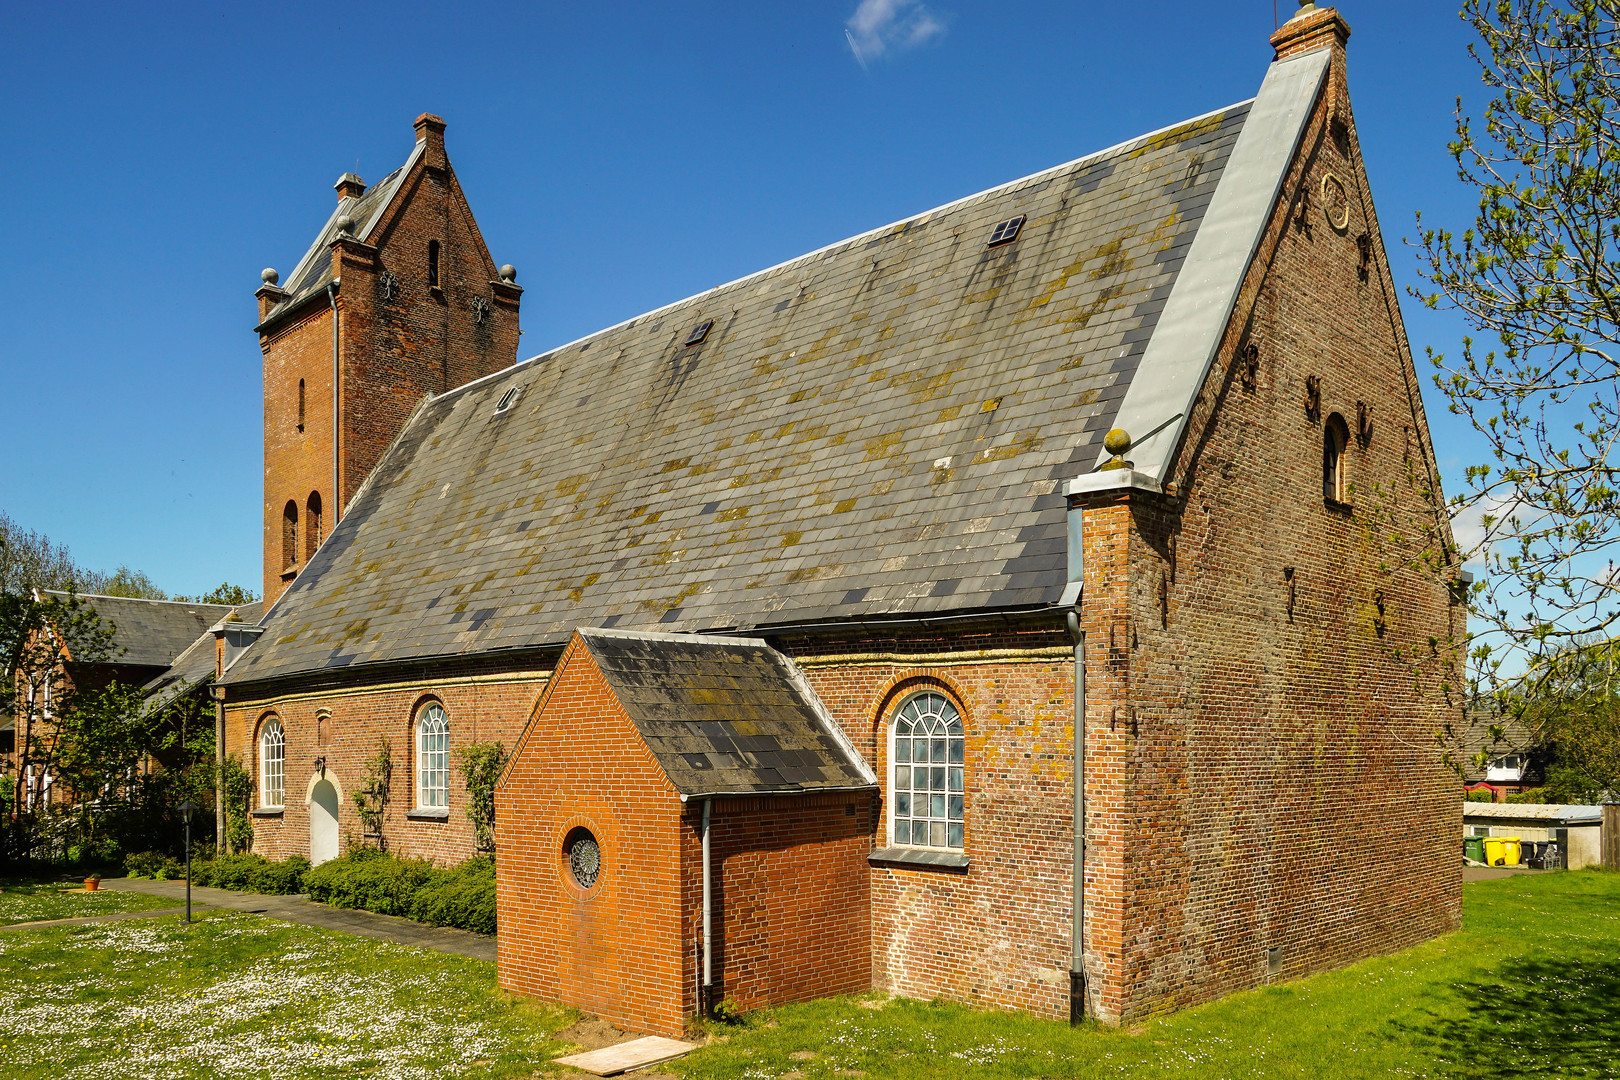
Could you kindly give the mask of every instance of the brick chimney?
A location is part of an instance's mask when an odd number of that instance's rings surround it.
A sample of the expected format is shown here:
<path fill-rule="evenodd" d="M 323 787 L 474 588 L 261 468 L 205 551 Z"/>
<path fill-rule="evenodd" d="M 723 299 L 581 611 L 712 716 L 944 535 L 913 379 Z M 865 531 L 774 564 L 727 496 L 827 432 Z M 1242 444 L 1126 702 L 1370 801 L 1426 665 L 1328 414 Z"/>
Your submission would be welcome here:
<path fill-rule="evenodd" d="M 1269 40 L 1274 47 L 1276 60 L 1330 46 L 1341 52 L 1351 32 L 1350 28 L 1334 7 L 1318 8 L 1311 0 L 1307 0 L 1286 23 L 1275 31 Z"/>
<path fill-rule="evenodd" d="M 446 125 L 445 119 L 430 113 L 425 113 L 417 117 L 413 124 L 418 142 L 425 143 L 423 158 L 424 164 L 430 168 L 442 170 L 448 167 L 444 144 L 444 133 Z"/>
<path fill-rule="evenodd" d="M 366 187 L 365 183 L 357 174 L 346 172 L 340 176 L 334 186 L 339 199 L 348 198 L 360 198 L 364 193 Z"/>

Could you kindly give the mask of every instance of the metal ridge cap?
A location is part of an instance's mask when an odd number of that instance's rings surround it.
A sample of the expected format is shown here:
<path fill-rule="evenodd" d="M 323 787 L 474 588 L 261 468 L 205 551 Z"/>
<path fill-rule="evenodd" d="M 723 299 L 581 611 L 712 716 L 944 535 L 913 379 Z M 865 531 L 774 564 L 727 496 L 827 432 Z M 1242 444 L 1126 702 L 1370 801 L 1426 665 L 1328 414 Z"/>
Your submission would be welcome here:
<path fill-rule="evenodd" d="M 1255 257 L 1323 85 L 1332 51 L 1326 47 L 1272 62 L 1235 143 L 1114 421 L 1117 428 L 1145 430 L 1180 412 L 1181 417 L 1130 449 L 1142 472 L 1163 483 L 1189 422 L 1193 403 L 1209 373 L 1236 304 L 1240 288 Z M 1107 460 L 1109 453 L 1099 445 L 1098 466 Z"/>

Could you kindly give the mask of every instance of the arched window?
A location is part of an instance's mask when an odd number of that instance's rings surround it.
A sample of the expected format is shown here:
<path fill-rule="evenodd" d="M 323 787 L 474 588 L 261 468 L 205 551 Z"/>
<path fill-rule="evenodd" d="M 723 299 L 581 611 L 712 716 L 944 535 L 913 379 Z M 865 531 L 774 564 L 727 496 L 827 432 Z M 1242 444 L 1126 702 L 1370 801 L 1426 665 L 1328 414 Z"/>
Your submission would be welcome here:
<path fill-rule="evenodd" d="M 448 807 L 449 750 L 448 720 L 445 710 L 438 703 L 430 703 L 421 710 L 418 716 L 416 738 L 417 764 L 417 807 L 425 809 Z"/>
<path fill-rule="evenodd" d="M 288 500 L 284 508 L 282 530 L 283 570 L 296 567 L 298 554 L 297 545 L 298 508 L 295 501 Z"/>
<path fill-rule="evenodd" d="M 1335 413 L 1329 416 L 1324 426 L 1322 486 L 1324 500 L 1335 503 L 1348 503 L 1345 479 L 1344 458 L 1349 439 L 1348 427 L 1341 415 Z"/>
<path fill-rule="evenodd" d="M 297 430 L 302 433 L 305 427 L 306 411 L 306 388 L 304 379 L 300 379 L 298 384 L 297 407 Z"/>
<path fill-rule="evenodd" d="M 430 240 L 428 247 L 428 283 L 430 287 L 436 287 L 440 284 L 439 263 L 440 243 L 436 240 Z"/>
<path fill-rule="evenodd" d="M 964 845 L 964 731 L 960 712 L 942 693 L 930 691 L 911 696 L 897 709 L 891 729 L 891 800 L 892 844 L 961 850 Z"/>
<path fill-rule="evenodd" d="M 265 807 L 278 807 L 284 805 L 285 763 L 285 740 L 283 728 L 278 719 L 271 717 L 262 724 L 259 742 L 259 768 L 260 806 Z"/>
<path fill-rule="evenodd" d="M 322 500 L 318 492 L 311 492 L 306 502 L 305 541 L 305 562 L 313 557 L 323 538 L 322 519 Z"/>

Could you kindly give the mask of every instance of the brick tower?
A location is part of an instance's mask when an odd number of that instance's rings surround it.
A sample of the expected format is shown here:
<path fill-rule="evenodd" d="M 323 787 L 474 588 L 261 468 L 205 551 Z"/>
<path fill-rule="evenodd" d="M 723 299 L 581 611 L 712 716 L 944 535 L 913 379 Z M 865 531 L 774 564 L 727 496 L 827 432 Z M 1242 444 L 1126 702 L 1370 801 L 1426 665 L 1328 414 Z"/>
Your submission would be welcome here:
<path fill-rule="evenodd" d="M 325 226 L 283 285 L 274 270 L 265 270 L 257 298 L 264 371 L 264 486 L 263 581 L 265 601 L 273 603 L 306 563 L 419 402 L 516 362 L 521 291 L 511 266 L 496 268 L 444 150 L 445 120 L 427 113 L 415 120 L 416 145 L 402 166 L 371 187 L 349 172 L 336 181 L 337 205 Z"/>

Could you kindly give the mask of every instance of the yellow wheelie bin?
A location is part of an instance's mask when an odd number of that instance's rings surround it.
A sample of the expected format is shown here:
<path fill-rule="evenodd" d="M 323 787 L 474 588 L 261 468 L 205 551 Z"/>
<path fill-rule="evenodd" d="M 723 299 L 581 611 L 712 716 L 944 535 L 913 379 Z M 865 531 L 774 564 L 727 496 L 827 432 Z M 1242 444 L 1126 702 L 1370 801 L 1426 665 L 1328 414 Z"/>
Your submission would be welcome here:
<path fill-rule="evenodd" d="M 1486 862 L 1488 866 L 1515 866 L 1519 864 L 1521 857 L 1519 837 L 1493 837 L 1484 838 Z"/>

